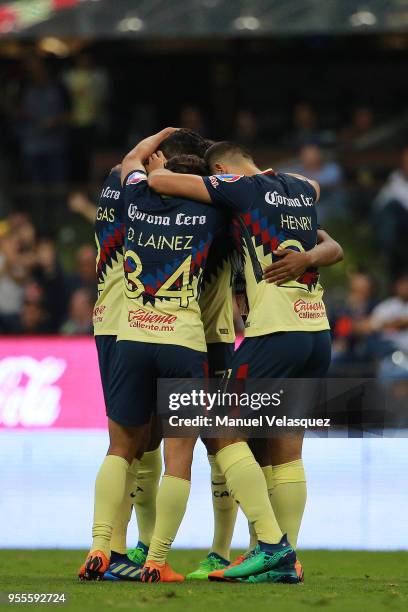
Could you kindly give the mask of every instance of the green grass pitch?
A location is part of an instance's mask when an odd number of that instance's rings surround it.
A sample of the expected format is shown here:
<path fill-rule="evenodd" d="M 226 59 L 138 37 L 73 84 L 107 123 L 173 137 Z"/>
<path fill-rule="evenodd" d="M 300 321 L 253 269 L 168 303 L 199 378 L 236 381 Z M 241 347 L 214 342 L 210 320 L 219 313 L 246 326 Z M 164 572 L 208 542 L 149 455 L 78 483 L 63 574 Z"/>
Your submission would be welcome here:
<path fill-rule="evenodd" d="M 323 609 L 329 612 L 345 612 L 352 611 L 375 612 L 379 610 L 408 610 L 408 552 L 380 552 L 304 551 L 299 556 L 304 566 L 306 579 L 304 585 L 255 585 L 188 582 L 178 585 L 147 585 L 132 583 L 79 583 L 76 578 L 76 571 L 86 555 L 83 551 L 4 551 L 0 552 L 0 591 L 2 595 L 1 609 L 59 608 L 63 610 L 93 611 L 102 610 L 124 610 L 162 612 L 206 611 L 219 610 L 245 612 L 269 611 L 274 612 L 291 612 Z M 67 604 L 12 605 L 4 604 L 4 594 L 9 592 L 46 593 L 66 592 Z M 170 562 L 178 571 L 189 572 L 206 553 L 197 550 L 179 551 L 171 551 Z"/>

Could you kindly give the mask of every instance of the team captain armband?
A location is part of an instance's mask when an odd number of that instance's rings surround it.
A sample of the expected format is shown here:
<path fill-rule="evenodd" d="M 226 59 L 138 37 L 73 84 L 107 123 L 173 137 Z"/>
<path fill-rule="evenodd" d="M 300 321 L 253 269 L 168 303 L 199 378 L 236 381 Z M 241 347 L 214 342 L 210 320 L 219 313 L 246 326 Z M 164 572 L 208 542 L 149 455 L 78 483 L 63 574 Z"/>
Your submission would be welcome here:
<path fill-rule="evenodd" d="M 137 170 L 130 173 L 129 173 L 126 179 L 125 185 L 135 185 L 141 182 L 142 181 L 146 181 L 147 179 L 146 173 L 141 170 Z"/>

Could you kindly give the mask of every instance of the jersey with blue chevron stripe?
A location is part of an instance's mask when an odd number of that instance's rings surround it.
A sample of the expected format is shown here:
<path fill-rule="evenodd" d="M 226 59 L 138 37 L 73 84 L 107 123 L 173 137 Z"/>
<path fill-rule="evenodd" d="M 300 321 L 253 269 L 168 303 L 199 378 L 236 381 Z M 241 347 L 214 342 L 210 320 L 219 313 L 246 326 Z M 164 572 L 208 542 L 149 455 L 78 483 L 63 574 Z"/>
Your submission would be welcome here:
<path fill-rule="evenodd" d="M 124 299 L 120 319 L 118 339 L 178 345 L 201 351 L 206 351 L 205 337 L 198 301 L 203 274 L 209 250 L 215 236 L 221 228 L 222 212 L 195 201 L 181 198 L 163 198 L 149 188 L 145 174 L 139 170 L 128 175 L 124 185 L 125 215 L 124 284 Z"/>
<path fill-rule="evenodd" d="M 287 331 L 318 331 L 330 329 L 323 300 L 323 289 L 319 281 L 318 269 L 311 267 L 294 280 L 287 280 L 281 286 L 263 281 L 263 270 L 273 262 L 279 260 L 279 249 L 292 249 L 298 251 L 308 251 L 316 245 L 318 227 L 316 205 L 316 191 L 310 182 L 298 176 L 270 171 L 251 176 L 237 175 L 214 175 L 203 179 L 214 205 L 227 207 L 236 213 L 235 222 L 239 225 L 249 311 L 245 326 L 245 336 L 255 337 L 271 333 Z"/>
<path fill-rule="evenodd" d="M 122 303 L 123 285 L 123 279 L 124 205 L 119 169 L 113 169 L 105 181 L 100 195 L 95 222 L 95 238 L 97 249 L 96 269 L 98 286 L 98 298 L 94 308 L 93 319 L 95 335 L 117 335 L 118 331 L 120 311 Z"/>

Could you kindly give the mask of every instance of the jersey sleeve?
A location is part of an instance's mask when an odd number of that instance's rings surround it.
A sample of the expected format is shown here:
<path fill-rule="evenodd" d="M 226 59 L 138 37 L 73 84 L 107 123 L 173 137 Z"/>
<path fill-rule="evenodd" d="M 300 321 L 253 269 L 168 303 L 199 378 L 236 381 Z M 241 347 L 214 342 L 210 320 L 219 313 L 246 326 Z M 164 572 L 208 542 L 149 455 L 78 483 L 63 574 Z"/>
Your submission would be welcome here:
<path fill-rule="evenodd" d="M 127 175 L 123 184 L 124 218 L 130 217 L 131 220 L 137 209 L 151 212 L 156 211 L 163 211 L 167 206 L 165 200 L 158 194 L 152 190 L 149 186 L 146 173 L 142 170 L 134 170 Z"/>
<path fill-rule="evenodd" d="M 139 169 L 129 172 L 124 181 L 123 186 L 125 188 L 129 188 L 129 192 L 133 188 L 138 185 L 144 181 L 147 182 L 147 175 L 145 171 Z"/>
<path fill-rule="evenodd" d="M 284 173 L 278 173 L 277 175 L 280 181 L 284 184 L 288 186 L 293 190 L 298 192 L 300 191 L 306 196 L 312 200 L 313 204 L 317 204 L 317 194 L 315 189 L 311 183 L 307 180 L 304 180 L 296 176 L 290 174 Z"/>
<path fill-rule="evenodd" d="M 312 184 L 308 181 L 301 181 L 302 184 L 305 191 L 307 195 L 313 199 L 314 204 L 318 203 L 317 202 L 317 194 L 316 190 Z"/>
<path fill-rule="evenodd" d="M 147 176 L 145 172 L 141 170 L 134 170 L 129 173 L 126 177 L 123 183 L 123 194 L 125 202 L 129 203 L 134 197 L 140 197 L 146 194 L 148 187 Z"/>
<path fill-rule="evenodd" d="M 255 198 L 256 187 L 253 177 L 238 175 L 215 175 L 202 178 L 213 203 L 218 205 L 225 206 L 237 212 L 243 212 L 250 209 L 253 205 Z"/>

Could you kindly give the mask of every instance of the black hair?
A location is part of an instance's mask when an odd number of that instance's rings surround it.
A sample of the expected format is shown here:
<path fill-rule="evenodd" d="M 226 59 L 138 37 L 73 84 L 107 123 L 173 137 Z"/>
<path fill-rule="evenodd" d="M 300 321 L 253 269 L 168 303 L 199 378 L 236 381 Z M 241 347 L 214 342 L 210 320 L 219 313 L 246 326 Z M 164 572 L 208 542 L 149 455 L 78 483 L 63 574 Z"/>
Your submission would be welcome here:
<path fill-rule="evenodd" d="M 180 155 L 170 158 L 166 163 L 166 168 L 171 171 L 183 174 L 193 174 L 202 176 L 206 176 L 209 174 L 208 167 L 204 159 L 199 157 L 195 155 Z"/>
<path fill-rule="evenodd" d="M 239 155 L 253 162 L 253 157 L 247 148 L 239 144 L 227 141 L 222 141 L 211 145 L 205 153 L 204 158 L 210 168 L 216 161 L 222 160 L 227 154 L 228 156 L 235 155 Z"/>
<path fill-rule="evenodd" d="M 168 160 L 172 157 L 182 155 L 194 155 L 200 158 L 204 158 L 205 153 L 208 148 L 208 141 L 199 134 L 191 130 L 183 128 L 172 133 L 160 144 L 160 149 Z"/>

